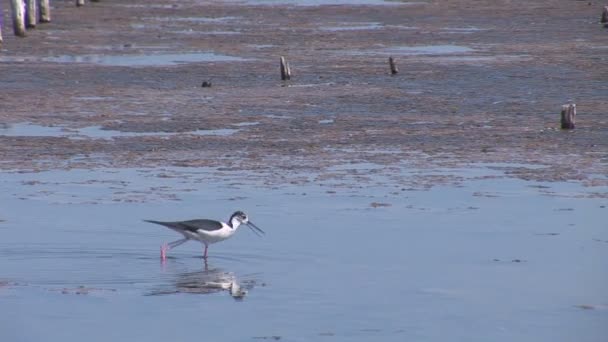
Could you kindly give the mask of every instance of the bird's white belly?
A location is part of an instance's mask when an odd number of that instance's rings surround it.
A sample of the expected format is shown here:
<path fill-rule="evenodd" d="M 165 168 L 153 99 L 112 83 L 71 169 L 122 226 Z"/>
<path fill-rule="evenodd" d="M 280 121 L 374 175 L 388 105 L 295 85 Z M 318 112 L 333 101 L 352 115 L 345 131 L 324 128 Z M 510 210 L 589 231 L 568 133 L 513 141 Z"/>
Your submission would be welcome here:
<path fill-rule="evenodd" d="M 220 229 L 211 231 L 199 230 L 196 233 L 187 231 L 188 232 L 184 232 L 187 237 L 191 239 L 197 240 L 209 244 L 211 244 L 222 241 L 228 238 L 234 234 L 236 230 L 228 226 L 225 226 Z"/>

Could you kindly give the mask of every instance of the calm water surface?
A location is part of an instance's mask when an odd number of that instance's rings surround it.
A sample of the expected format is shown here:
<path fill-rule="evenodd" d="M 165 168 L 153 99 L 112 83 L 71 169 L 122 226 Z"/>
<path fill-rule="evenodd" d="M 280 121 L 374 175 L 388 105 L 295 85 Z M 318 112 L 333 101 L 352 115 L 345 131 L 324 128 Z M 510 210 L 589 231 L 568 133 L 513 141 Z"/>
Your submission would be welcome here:
<path fill-rule="evenodd" d="M 188 340 L 235 341 L 265 340 L 298 341 L 324 340 L 331 341 L 605 341 L 608 331 L 608 305 L 606 261 L 608 257 L 607 200 L 587 197 L 599 188 L 585 188 L 573 183 L 543 183 L 504 179 L 466 181 L 460 186 L 438 186 L 429 191 L 411 191 L 388 185 L 341 187 L 311 184 L 268 187 L 251 178 L 228 182 L 219 174 L 179 170 L 145 170 L 56 171 L 37 173 L 3 173 L 0 179 L 0 337 L 1 341 L 183 341 Z M 159 244 L 179 238 L 174 232 L 141 221 L 145 219 L 177 220 L 201 217 L 224 219 L 239 208 L 268 233 L 262 240 L 244 228 L 230 240 L 211 246 L 208 264 L 203 263 L 201 245 L 192 241 L 172 251 L 166 263 L 159 262 Z M 235 300 L 222 286 L 238 283 L 249 292 L 242 300 Z M 489 169 L 477 173 L 498 173 Z"/>

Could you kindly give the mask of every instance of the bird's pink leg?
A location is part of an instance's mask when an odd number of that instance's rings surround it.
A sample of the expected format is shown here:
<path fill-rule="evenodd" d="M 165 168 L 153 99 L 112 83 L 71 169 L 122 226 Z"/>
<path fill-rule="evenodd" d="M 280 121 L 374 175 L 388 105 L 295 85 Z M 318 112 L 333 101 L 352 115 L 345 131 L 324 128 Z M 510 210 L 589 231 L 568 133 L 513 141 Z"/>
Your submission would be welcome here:
<path fill-rule="evenodd" d="M 160 254 L 161 260 L 164 261 L 166 260 L 166 252 L 168 251 L 169 247 L 166 243 L 162 245 L 161 244 Z"/>
<path fill-rule="evenodd" d="M 161 260 L 164 261 L 166 260 L 166 253 L 173 248 L 174 248 L 188 241 L 188 238 L 184 238 L 179 240 L 178 240 L 168 243 L 163 244 L 161 247 Z"/>
<path fill-rule="evenodd" d="M 207 258 L 208 247 L 206 244 L 205 246 L 203 258 L 206 260 Z"/>

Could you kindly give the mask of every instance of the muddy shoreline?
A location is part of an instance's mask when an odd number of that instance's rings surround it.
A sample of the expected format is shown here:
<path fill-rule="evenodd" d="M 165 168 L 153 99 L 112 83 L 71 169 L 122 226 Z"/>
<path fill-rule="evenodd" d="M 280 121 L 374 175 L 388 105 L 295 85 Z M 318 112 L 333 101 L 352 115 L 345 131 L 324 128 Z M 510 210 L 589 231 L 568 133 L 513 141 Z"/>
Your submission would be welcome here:
<path fill-rule="evenodd" d="M 508 176 L 539 181 L 582 181 L 586 186 L 607 185 L 608 163 L 608 102 L 606 30 L 599 23 L 601 4 L 593 1 L 545 1 L 541 4 L 460 0 L 447 5 L 439 1 L 400 4 L 348 6 L 297 6 L 281 3 L 256 5 L 252 2 L 166 1 L 161 3 L 105 1 L 77 9 L 67 2 L 54 2 L 53 22 L 33 30 L 25 40 L 6 35 L 0 58 L 0 170 L 37 171 L 59 169 L 110 167 L 214 167 L 223 170 L 247 170 L 272 176 L 275 183 L 294 181 L 302 171 L 332 177 L 331 168 L 341 164 L 372 163 L 385 167 L 383 172 L 394 174 L 402 170 L 464 167 L 480 163 L 520 164 L 543 167 L 510 167 Z M 577 128 L 571 132 L 558 129 L 560 106 L 571 100 L 578 105 Z M 279 79 L 278 57 L 285 54 L 293 67 L 294 79 L 286 84 Z M 388 56 L 395 57 L 401 72 L 392 78 L 388 72 Z M 211 81 L 212 88 L 200 88 L 202 81 Z"/>

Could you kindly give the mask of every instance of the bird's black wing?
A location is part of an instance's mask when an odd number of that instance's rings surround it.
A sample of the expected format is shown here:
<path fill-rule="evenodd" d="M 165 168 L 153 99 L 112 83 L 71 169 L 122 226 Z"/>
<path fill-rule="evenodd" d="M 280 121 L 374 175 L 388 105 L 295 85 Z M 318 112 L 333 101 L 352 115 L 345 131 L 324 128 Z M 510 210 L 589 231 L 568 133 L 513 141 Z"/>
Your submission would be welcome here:
<path fill-rule="evenodd" d="M 150 220 L 144 220 L 144 221 L 157 224 L 162 225 L 175 230 L 180 231 L 186 231 L 197 232 L 198 230 L 209 231 L 213 231 L 218 230 L 222 228 L 222 224 L 218 221 L 205 219 L 197 219 L 195 220 L 184 221 L 170 222 L 166 222 Z"/>
<path fill-rule="evenodd" d="M 193 220 L 178 222 L 181 226 L 183 226 L 185 230 L 196 232 L 197 230 L 212 231 L 218 230 L 222 228 L 221 222 L 215 220 L 203 219 L 197 219 Z"/>

